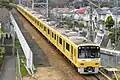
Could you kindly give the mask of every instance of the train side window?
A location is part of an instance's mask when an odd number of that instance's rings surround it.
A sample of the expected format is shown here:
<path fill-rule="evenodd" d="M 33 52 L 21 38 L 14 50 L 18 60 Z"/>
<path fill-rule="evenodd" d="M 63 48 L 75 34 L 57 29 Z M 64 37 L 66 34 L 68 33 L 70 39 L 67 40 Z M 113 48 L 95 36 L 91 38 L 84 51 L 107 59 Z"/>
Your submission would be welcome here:
<path fill-rule="evenodd" d="M 70 48 L 70 47 L 68 43 L 66 43 L 66 48 L 69 52 Z"/>
<path fill-rule="evenodd" d="M 71 44 L 71 58 L 73 61 L 73 46 Z"/>
<path fill-rule="evenodd" d="M 46 31 L 46 27 L 44 25 L 44 31 Z"/>
<path fill-rule="evenodd" d="M 56 41 L 56 35 L 55 33 L 54 38 Z"/>
<path fill-rule="evenodd" d="M 41 23 L 41 28 L 43 28 L 43 25 Z"/>
<path fill-rule="evenodd" d="M 76 49 L 74 49 L 74 55 L 76 58 Z"/>
<path fill-rule="evenodd" d="M 37 25 L 39 25 L 39 21 L 37 21 Z"/>
<path fill-rule="evenodd" d="M 41 27 L 41 23 L 39 21 L 39 27 Z"/>
<path fill-rule="evenodd" d="M 59 38 L 59 42 L 62 46 L 62 40 L 63 39 Z"/>
<path fill-rule="evenodd" d="M 33 21 L 35 20 L 33 19 L 35 18 L 31 17 Z"/>
<path fill-rule="evenodd" d="M 33 20 L 35 19 L 33 18 L 32 16 Z"/>
<path fill-rule="evenodd" d="M 53 39 L 53 35 L 54 35 L 52 31 L 52 37 Z"/>
<path fill-rule="evenodd" d="M 36 19 L 36 23 L 37 25 L 37 21 Z"/>
<path fill-rule="evenodd" d="M 50 34 L 50 30 L 48 28 L 48 34 Z"/>
<path fill-rule="evenodd" d="M 73 46 L 71 46 L 71 52 L 73 55 Z"/>

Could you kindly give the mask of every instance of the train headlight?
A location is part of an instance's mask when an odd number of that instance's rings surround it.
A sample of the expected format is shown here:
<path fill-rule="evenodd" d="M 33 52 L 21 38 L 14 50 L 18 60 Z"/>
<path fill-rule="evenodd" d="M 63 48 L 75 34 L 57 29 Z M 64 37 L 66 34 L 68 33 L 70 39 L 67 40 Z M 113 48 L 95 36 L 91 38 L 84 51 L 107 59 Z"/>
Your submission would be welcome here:
<path fill-rule="evenodd" d="M 80 63 L 80 65 L 84 65 L 84 63 Z"/>
<path fill-rule="evenodd" d="M 99 49 L 99 47 L 96 48 Z"/>
<path fill-rule="evenodd" d="M 99 65 L 99 63 L 95 63 L 95 65 Z"/>

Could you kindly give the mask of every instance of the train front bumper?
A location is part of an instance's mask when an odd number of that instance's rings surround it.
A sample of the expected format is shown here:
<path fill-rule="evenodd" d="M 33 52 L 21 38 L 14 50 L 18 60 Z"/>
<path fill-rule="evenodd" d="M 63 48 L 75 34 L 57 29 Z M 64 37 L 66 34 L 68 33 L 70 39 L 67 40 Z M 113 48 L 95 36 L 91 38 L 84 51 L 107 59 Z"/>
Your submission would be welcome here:
<path fill-rule="evenodd" d="M 81 74 L 97 74 L 99 70 L 99 68 L 78 68 L 78 72 Z"/>
<path fill-rule="evenodd" d="M 100 65 L 100 59 L 99 58 L 95 58 L 93 59 L 78 59 L 78 72 L 82 74 L 94 74 L 98 73 Z"/>

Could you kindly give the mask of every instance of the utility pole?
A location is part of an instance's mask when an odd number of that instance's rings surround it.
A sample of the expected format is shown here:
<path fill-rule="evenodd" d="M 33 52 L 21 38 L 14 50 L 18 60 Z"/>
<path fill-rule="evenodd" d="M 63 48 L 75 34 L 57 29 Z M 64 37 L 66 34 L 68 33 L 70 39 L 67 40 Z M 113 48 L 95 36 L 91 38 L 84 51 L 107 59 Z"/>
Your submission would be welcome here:
<path fill-rule="evenodd" d="M 34 9 L 34 0 L 32 0 L 32 9 Z"/>
<path fill-rule="evenodd" d="M 89 2 L 90 10 L 89 9 L 90 18 L 89 16 L 90 20 L 89 22 L 90 26 L 88 28 L 88 37 L 92 42 L 93 40 L 93 27 L 94 29 L 92 18 L 92 13 L 93 15 L 92 10 L 93 6 L 98 7 L 96 8 L 100 8 L 100 7 L 92 2 L 93 1 L 87 0 Z"/>
<path fill-rule="evenodd" d="M 28 6 L 29 4 L 29 0 L 27 0 L 27 7 L 30 7 Z"/>
<path fill-rule="evenodd" d="M 114 0 L 116 3 L 117 8 L 118 6 L 118 0 Z"/>
<path fill-rule="evenodd" d="M 90 15 L 89 19 L 90 17 L 90 22 L 89 23 L 90 25 L 88 29 L 88 36 L 91 41 L 93 41 L 93 34 L 92 30 L 93 26 L 92 28 L 92 21 L 93 23 L 92 18 L 92 4 L 90 3 L 89 2 L 90 9 L 89 13 Z"/>
<path fill-rule="evenodd" d="M 41 6 L 46 9 L 46 16 L 47 18 L 48 16 L 49 12 L 48 14 L 49 7 L 48 3 L 49 4 L 48 0 L 45 1 L 47 2 L 41 2 L 37 3 L 33 1 L 35 0 L 32 0 L 32 9 L 34 9 L 34 5 L 36 4 Z M 46 5 L 46 8 L 44 6 L 42 5 Z"/>
<path fill-rule="evenodd" d="M 117 21 L 118 13 L 117 15 L 118 10 L 116 10 L 116 15 L 115 19 L 116 17 L 115 22 L 115 49 L 117 45 L 117 30 L 118 26 L 117 28 L 118 22 Z M 116 1 L 116 5 L 118 8 L 118 0 Z"/>
<path fill-rule="evenodd" d="M 21 5 L 21 0 L 19 0 L 19 5 Z"/>
<path fill-rule="evenodd" d="M 101 7 L 101 0 L 99 0 L 99 7 Z"/>
<path fill-rule="evenodd" d="M 47 10 L 46 8 L 47 13 L 47 17 L 49 17 L 49 16 L 48 13 L 49 15 L 48 11 L 49 7 L 48 4 L 48 0 L 46 0 L 46 6 Z"/>

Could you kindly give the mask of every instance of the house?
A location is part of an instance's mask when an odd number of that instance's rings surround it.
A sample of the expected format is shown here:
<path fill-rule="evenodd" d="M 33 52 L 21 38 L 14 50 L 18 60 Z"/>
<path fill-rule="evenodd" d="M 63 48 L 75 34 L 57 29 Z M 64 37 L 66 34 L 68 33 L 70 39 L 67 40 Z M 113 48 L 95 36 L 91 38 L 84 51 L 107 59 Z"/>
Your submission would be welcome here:
<path fill-rule="evenodd" d="M 100 9 L 99 7 L 97 10 L 96 8 L 93 12 L 93 18 L 94 22 L 96 19 L 97 21 L 101 20 L 105 21 L 106 19 L 106 15 L 110 14 L 110 9 L 108 8 L 102 8 Z"/>
<path fill-rule="evenodd" d="M 105 7 L 103 8 L 98 8 L 93 11 L 93 18 L 92 18 L 95 28 L 102 30 L 104 29 L 104 22 L 105 22 L 107 18 L 110 14 L 111 13 L 109 8 Z"/>
<path fill-rule="evenodd" d="M 87 7 L 83 7 L 85 8 L 75 9 L 75 13 L 82 17 L 84 21 L 85 20 L 87 19 L 88 21 L 89 17 L 88 8 Z"/>
<path fill-rule="evenodd" d="M 75 16 L 73 17 L 78 16 L 79 17 L 78 20 L 82 20 L 85 25 L 87 26 L 89 19 L 89 11 L 88 7 L 82 7 L 84 8 L 76 9 L 75 10 Z M 76 18 L 77 20 L 77 17 Z"/>
<path fill-rule="evenodd" d="M 55 18 L 60 18 L 61 16 L 65 17 L 66 16 L 70 16 L 71 12 L 72 14 L 72 9 L 68 8 L 54 8 L 51 10 L 51 14 L 55 16 L 57 17 Z"/>
<path fill-rule="evenodd" d="M 115 22 L 117 20 L 118 23 L 120 20 L 120 7 L 115 7 L 111 9 L 110 10 L 110 14 L 112 17 Z"/>

